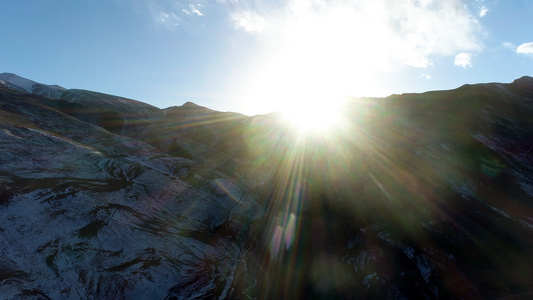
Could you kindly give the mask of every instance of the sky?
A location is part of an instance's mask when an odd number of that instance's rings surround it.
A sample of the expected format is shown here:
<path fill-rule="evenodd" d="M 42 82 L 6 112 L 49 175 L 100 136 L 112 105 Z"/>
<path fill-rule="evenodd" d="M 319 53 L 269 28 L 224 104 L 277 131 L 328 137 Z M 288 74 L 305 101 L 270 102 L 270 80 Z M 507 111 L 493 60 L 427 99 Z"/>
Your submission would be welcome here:
<path fill-rule="evenodd" d="M 291 105 L 327 105 L 334 97 L 351 96 L 386 96 L 393 94 L 451 89 L 467 84 L 490 82 L 510 82 L 525 75 L 533 75 L 533 0 L 249 0 L 99 0 L 83 1 L 61 0 L 39 1 L 3 1 L 0 13 L 0 72 L 9 72 L 46 84 L 57 84 L 67 88 L 81 88 L 135 99 L 163 108 L 182 104 L 189 101 L 220 111 L 233 111 L 249 115 L 269 113 Z"/>

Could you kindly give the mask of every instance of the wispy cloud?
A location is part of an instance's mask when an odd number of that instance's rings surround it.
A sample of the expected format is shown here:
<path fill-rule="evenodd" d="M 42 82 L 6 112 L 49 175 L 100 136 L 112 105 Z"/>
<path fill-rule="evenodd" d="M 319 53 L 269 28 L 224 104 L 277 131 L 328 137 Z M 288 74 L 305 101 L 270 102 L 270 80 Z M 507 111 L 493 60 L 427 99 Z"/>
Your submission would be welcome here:
<path fill-rule="evenodd" d="M 197 17 L 204 16 L 204 12 L 209 6 L 209 2 L 206 0 L 199 0 L 195 3 L 190 3 L 189 1 L 177 0 L 130 0 L 133 4 L 134 8 L 141 14 L 147 14 L 155 24 L 169 28 L 176 28 L 177 25 L 194 24 L 193 19 Z M 225 0 L 229 3 L 236 0 Z"/>
<path fill-rule="evenodd" d="M 420 77 L 426 79 L 426 80 L 430 80 L 431 79 L 431 75 L 427 74 L 423 73 L 425 74 L 421 74 Z"/>
<path fill-rule="evenodd" d="M 154 12 L 153 14 L 156 21 L 158 23 L 166 25 L 173 25 L 178 26 L 181 21 L 181 20 L 175 13 L 169 12 L 165 12 L 161 11 L 159 12 Z"/>
<path fill-rule="evenodd" d="M 514 43 L 508 42 L 504 42 L 503 44 L 502 42 L 502 46 L 513 51 L 516 51 L 516 47 L 517 49 L 516 45 L 512 44 Z"/>
<path fill-rule="evenodd" d="M 529 55 L 533 54 L 533 42 L 527 42 L 529 43 L 524 43 L 517 47 L 516 52 L 520 54 L 524 54 Z"/>
<path fill-rule="evenodd" d="M 454 61 L 454 65 L 462 67 L 466 69 L 468 67 L 472 67 L 471 58 L 472 60 L 472 54 L 470 53 L 460 53 L 456 55 Z"/>
<path fill-rule="evenodd" d="M 480 8 L 479 12 L 479 16 L 481 17 L 484 17 L 489 11 L 488 7 L 484 5 Z"/>
<path fill-rule="evenodd" d="M 203 13 L 198 9 L 205 7 L 201 4 L 189 4 L 189 9 L 182 9 L 183 12 L 188 15 L 194 14 L 198 16 L 203 16 Z"/>
<path fill-rule="evenodd" d="M 232 14 L 232 19 L 234 23 L 234 29 L 242 29 L 249 33 L 259 33 L 265 30 L 267 26 L 267 23 L 263 17 L 252 11 L 248 10 L 243 10 L 245 11 L 240 11 Z"/>

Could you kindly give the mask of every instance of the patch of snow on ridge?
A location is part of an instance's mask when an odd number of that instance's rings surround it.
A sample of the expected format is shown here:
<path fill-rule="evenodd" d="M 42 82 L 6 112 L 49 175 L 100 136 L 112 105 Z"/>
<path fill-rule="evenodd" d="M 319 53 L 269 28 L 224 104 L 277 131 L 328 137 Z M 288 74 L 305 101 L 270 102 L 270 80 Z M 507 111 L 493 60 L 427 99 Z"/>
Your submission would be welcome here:
<path fill-rule="evenodd" d="M 410 247 L 403 247 L 404 253 L 404 254 L 409 257 L 407 258 L 413 259 L 414 257 L 414 249 Z"/>
<path fill-rule="evenodd" d="M 524 192 L 531 196 L 533 196 L 533 184 L 532 180 L 522 173 L 518 171 L 514 170 L 516 171 L 512 172 L 513 176 L 517 179 L 520 186 Z"/>
<path fill-rule="evenodd" d="M 520 220 L 521 223 L 526 226 L 532 229 L 533 229 L 533 218 L 527 217 L 525 217 L 529 220 L 528 221 L 522 220 Z"/>
<path fill-rule="evenodd" d="M 353 236 L 349 239 L 347 247 L 344 249 L 351 249 L 360 244 L 360 238 L 356 236 Z"/>
<path fill-rule="evenodd" d="M 519 183 L 523 191 L 527 193 L 528 195 L 533 196 L 533 185 L 530 184 L 522 181 L 519 182 Z"/>
<path fill-rule="evenodd" d="M 431 272 L 435 269 L 434 268 L 424 254 L 422 254 L 419 256 L 415 255 L 415 252 L 413 248 L 408 246 L 404 246 L 403 249 L 404 254 L 415 263 L 419 270 L 421 275 L 426 283 L 430 282 L 429 281 L 429 277 L 431 276 Z"/>
<path fill-rule="evenodd" d="M 488 147 L 492 150 L 497 151 L 501 150 L 503 147 L 502 143 L 497 143 L 493 140 L 496 139 L 497 141 L 497 138 L 493 138 L 492 140 L 485 136 L 484 134 L 479 133 L 474 135 L 473 136 L 473 137 Z"/>
<path fill-rule="evenodd" d="M 451 185 L 451 187 L 454 192 L 458 194 L 462 197 L 466 199 L 471 198 L 475 198 L 475 186 L 470 182 L 462 183 L 464 184 L 460 185 L 455 184 L 452 180 Z"/>
<path fill-rule="evenodd" d="M 0 131 L 1 132 L 5 134 L 5 135 L 19 139 L 21 139 L 20 137 L 15 135 L 10 131 L 7 129 L 3 129 L 1 130 Z"/>
<path fill-rule="evenodd" d="M 503 211 L 491 206 L 490 208 L 495 212 L 507 218 L 512 219 L 507 213 Z"/>
<path fill-rule="evenodd" d="M 66 90 L 66 89 L 58 85 L 48 85 L 36 82 L 19 76 L 15 74 L 9 73 L 0 73 L 0 84 L 7 86 L 8 88 L 23 92 L 23 91 L 29 93 L 51 98 L 59 98 L 61 93 Z"/>
<path fill-rule="evenodd" d="M 373 273 L 368 275 L 364 278 L 363 283 L 367 288 L 370 288 L 372 282 L 375 281 L 379 281 L 379 277 L 376 272 Z"/>
<path fill-rule="evenodd" d="M 6 84 L 9 83 L 16 86 L 21 88 L 30 93 L 32 92 L 32 88 L 33 86 L 36 82 L 33 81 L 19 76 L 15 74 L 9 73 L 1 73 L 0 76 L 0 80 L 3 80 Z"/>
<path fill-rule="evenodd" d="M 387 232 L 382 231 L 378 233 L 377 232 L 377 237 L 379 238 L 388 244 L 392 246 L 394 243 L 391 237 L 391 234 Z"/>
<path fill-rule="evenodd" d="M 416 264 L 421 274 L 421 275 L 426 283 L 429 283 L 429 278 L 431 275 L 431 273 L 434 269 L 430 262 L 426 257 L 426 256 L 422 254 L 421 256 L 416 258 Z"/>

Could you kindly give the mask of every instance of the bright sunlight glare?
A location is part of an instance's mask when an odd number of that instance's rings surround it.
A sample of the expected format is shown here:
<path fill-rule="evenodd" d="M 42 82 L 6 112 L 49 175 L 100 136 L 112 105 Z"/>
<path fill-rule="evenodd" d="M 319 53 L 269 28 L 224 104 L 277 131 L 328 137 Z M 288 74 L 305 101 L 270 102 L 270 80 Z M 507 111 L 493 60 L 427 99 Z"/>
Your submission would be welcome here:
<path fill-rule="evenodd" d="M 301 101 L 294 101 L 282 111 L 284 117 L 287 123 L 301 133 L 315 133 L 319 132 L 323 133 L 329 130 L 334 130 L 336 126 L 340 125 L 341 119 L 341 108 L 342 104 L 339 97 L 332 99 L 325 98 L 321 101 L 316 100 L 304 99 Z"/>
<path fill-rule="evenodd" d="M 266 57 L 262 57 L 255 74 L 247 85 L 248 110 L 256 112 L 282 111 L 287 122 L 302 132 L 311 132 L 332 130 L 341 122 L 340 113 L 342 101 L 347 96 L 364 96 L 375 95 L 378 91 L 376 84 L 375 62 L 379 62 L 384 55 L 377 49 L 370 50 L 360 45 L 355 38 L 351 38 L 354 28 L 360 28 L 357 32 L 358 38 L 366 40 L 383 35 L 383 28 L 372 24 L 364 24 L 352 17 L 358 12 L 351 11 L 350 7 L 336 6 L 326 12 L 297 15 L 292 22 L 283 23 L 281 46 Z"/>

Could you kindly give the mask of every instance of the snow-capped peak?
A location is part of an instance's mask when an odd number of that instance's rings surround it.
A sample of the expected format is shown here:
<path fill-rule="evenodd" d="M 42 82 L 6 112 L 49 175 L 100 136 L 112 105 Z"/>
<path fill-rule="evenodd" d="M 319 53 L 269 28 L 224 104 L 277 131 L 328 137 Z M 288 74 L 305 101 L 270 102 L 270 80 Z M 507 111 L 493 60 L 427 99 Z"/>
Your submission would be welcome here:
<path fill-rule="evenodd" d="M 33 85 L 37 83 L 31 80 L 24 78 L 12 73 L 1 73 L 0 76 L 0 80 L 4 81 L 5 83 L 9 85 L 10 84 L 18 87 L 21 88 L 31 94 Z"/>
<path fill-rule="evenodd" d="M 0 73 L 0 81 L 9 88 L 23 92 L 31 93 L 41 95 L 46 97 L 55 98 L 59 98 L 60 94 L 67 89 L 57 85 L 48 85 L 39 83 L 17 75 L 12 73 Z"/>

